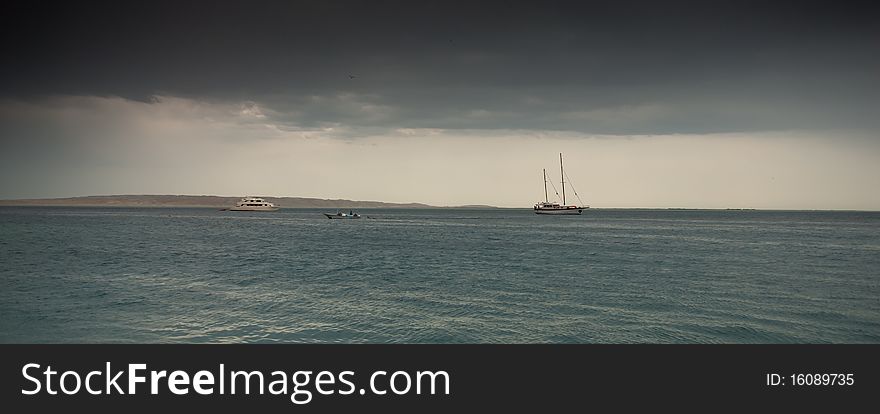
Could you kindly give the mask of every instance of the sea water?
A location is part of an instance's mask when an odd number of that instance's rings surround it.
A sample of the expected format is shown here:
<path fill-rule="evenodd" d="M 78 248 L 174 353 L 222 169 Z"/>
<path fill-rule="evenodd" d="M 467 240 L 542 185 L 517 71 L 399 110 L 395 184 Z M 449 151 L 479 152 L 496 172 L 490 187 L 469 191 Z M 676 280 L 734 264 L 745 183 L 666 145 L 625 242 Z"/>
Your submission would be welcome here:
<path fill-rule="evenodd" d="M 321 210 L 283 209 L 277 212 L 233 212 L 194 208 L 80 208 L 2 207 L 0 219 L 0 342 L 327 342 L 360 343 L 843 343 L 880 342 L 880 212 L 713 211 L 588 209 L 582 216 L 539 216 L 526 209 L 414 209 L 360 210 L 367 218 L 356 220 L 327 220 Z"/>

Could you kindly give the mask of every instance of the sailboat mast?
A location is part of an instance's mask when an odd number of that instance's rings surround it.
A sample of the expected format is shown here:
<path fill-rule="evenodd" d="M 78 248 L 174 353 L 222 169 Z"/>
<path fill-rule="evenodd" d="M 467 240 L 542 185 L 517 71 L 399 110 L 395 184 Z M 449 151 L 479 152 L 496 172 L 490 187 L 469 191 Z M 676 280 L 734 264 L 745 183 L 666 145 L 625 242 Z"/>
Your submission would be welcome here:
<path fill-rule="evenodd" d="M 560 153 L 560 167 L 561 179 L 562 193 L 562 197 L 563 205 L 566 205 L 565 196 L 564 175 L 563 164 L 563 160 L 562 153 Z"/>
<path fill-rule="evenodd" d="M 543 169 L 544 184 L 545 196 L 545 203 L 549 203 L 549 201 L 546 184 L 547 184 L 546 173 L 546 169 Z"/>

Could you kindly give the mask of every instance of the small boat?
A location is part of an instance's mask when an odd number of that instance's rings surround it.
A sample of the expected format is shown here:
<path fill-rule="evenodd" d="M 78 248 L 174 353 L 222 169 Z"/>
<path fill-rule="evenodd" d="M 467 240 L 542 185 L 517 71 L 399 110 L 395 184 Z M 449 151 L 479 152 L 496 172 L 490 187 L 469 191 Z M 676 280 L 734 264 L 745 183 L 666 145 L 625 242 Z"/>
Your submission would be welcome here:
<path fill-rule="evenodd" d="M 344 213 L 338 212 L 334 214 L 326 213 L 322 213 L 329 219 L 359 219 L 363 217 L 360 214 L 356 213 L 354 213 L 350 211 L 349 213 Z"/>
<path fill-rule="evenodd" d="M 228 209 L 228 211 L 277 211 L 280 207 L 261 198 L 253 197 L 246 197 L 237 202 L 234 207 Z"/>
<path fill-rule="evenodd" d="M 566 176 L 564 172 L 562 155 L 560 152 L 560 166 L 562 193 L 562 203 L 554 202 L 549 201 L 547 190 L 547 184 L 546 169 L 543 170 L 544 182 L 545 201 L 534 204 L 533 210 L 537 214 L 560 215 L 580 215 L 584 210 L 589 208 L 589 206 L 567 205 L 565 193 Z M 568 182 L 578 199 L 582 203 L 569 179 Z M 557 191 L 557 196 L 560 196 Z M 555 185 L 553 187 L 555 192 Z"/>

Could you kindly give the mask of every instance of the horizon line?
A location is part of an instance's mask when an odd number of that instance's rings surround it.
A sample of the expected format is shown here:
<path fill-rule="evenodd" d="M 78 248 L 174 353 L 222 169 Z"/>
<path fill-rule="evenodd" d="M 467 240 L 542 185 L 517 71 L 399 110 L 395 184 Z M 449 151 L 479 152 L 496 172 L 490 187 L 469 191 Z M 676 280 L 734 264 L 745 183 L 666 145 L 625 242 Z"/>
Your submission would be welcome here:
<path fill-rule="evenodd" d="M 717 210 L 724 211 L 796 211 L 859 212 L 880 212 L 880 209 L 866 209 L 844 208 L 833 209 L 813 208 L 778 208 L 756 207 L 710 207 L 650 206 L 629 207 L 623 206 L 610 206 L 604 207 L 589 205 L 586 209 L 601 210 Z M 499 206 L 475 203 L 471 204 L 445 205 L 435 205 L 422 202 L 411 201 L 406 202 L 368 200 L 358 200 L 342 198 L 327 198 L 300 196 L 281 196 L 259 195 L 255 197 L 270 198 L 294 198 L 310 200 L 331 201 L 342 201 L 358 203 L 373 203 L 407 205 L 421 205 L 425 208 L 464 208 L 471 207 L 477 209 L 481 208 L 492 209 L 531 209 L 531 207 L 521 207 Z M 203 197 L 226 198 L 241 198 L 242 196 L 219 195 L 213 194 L 96 194 L 88 195 L 53 197 L 19 198 L 0 198 L 0 202 L 10 203 L 30 201 L 34 202 L 43 201 L 108 197 Z M 187 205 L 178 206 L 158 205 L 143 206 L 104 205 L 106 207 L 144 207 L 167 208 L 198 208 L 209 206 Z M 78 206 L 87 207 L 99 205 L 68 204 L 53 204 L 57 206 Z M 29 204 L 16 205 L 12 203 L 4 206 L 17 206 L 21 207 L 32 206 L 47 206 L 49 205 Z M 318 207 L 288 207 L 280 206 L 282 208 L 293 209 L 320 208 Z M 362 208 L 407 208 L 405 207 L 358 207 Z"/>

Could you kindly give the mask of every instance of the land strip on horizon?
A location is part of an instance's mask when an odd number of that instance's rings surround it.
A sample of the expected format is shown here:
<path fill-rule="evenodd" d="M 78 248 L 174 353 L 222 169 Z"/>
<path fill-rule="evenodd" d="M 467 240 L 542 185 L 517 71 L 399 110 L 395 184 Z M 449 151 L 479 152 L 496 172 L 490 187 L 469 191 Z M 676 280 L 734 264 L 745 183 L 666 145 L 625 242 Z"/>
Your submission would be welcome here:
<path fill-rule="evenodd" d="M 0 206 L 106 206 L 129 207 L 212 207 L 223 208 L 232 206 L 242 198 L 234 197 L 207 195 L 101 195 L 60 198 L 45 198 L 0 200 Z M 479 205 L 455 206 L 436 206 L 420 203 L 400 203 L 338 199 L 323 199 L 317 198 L 258 196 L 283 208 L 442 208 L 446 207 L 457 208 L 495 208 L 491 206 Z"/>

